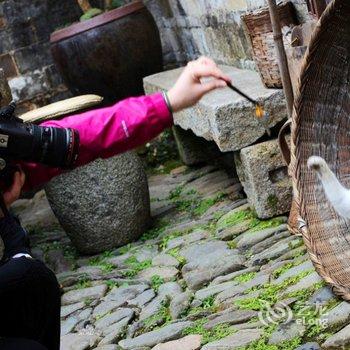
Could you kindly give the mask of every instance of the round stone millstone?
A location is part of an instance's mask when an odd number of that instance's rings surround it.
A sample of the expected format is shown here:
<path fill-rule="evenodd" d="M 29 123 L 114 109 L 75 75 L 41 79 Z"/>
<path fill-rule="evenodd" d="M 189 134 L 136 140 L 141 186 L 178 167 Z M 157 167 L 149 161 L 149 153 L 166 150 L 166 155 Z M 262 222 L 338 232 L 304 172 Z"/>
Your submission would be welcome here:
<path fill-rule="evenodd" d="M 46 185 L 45 190 L 50 204 L 60 223 L 71 239 L 76 248 L 83 254 L 94 254 L 129 243 L 139 238 L 142 233 L 147 229 L 150 222 L 150 202 L 147 178 L 141 161 L 135 153 L 131 152 L 107 159 L 100 159 L 54 178 L 51 182 Z"/>

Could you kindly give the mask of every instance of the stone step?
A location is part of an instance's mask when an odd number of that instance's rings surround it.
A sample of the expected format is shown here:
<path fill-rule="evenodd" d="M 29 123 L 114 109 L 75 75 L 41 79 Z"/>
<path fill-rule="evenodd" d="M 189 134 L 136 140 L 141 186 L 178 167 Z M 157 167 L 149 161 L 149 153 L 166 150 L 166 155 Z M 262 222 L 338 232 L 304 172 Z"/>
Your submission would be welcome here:
<path fill-rule="evenodd" d="M 265 132 L 264 127 L 255 116 L 255 110 L 251 103 L 229 89 L 229 88 L 212 92 L 207 95 L 195 106 L 175 114 L 174 119 L 175 124 L 186 130 L 192 130 L 195 135 L 202 137 L 209 141 L 214 141 L 223 152 L 239 150 L 256 142 Z M 254 71 L 244 70 L 229 66 L 223 65 L 219 67 L 228 75 L 232 78 L 234 84 L 248 95 L 264 104 L 266 109 L 270 114 L 270 128 L 287 117 L 284 96 L 282 90 L 270 89 L 265 88 L 258 73 Z M 180 68 L 163 72 L 144 78 L 144 86 L 145 90 L 148 94 L 161 90 L 167 90 L 171 88 L 181 73 L 184 68 Z"/>

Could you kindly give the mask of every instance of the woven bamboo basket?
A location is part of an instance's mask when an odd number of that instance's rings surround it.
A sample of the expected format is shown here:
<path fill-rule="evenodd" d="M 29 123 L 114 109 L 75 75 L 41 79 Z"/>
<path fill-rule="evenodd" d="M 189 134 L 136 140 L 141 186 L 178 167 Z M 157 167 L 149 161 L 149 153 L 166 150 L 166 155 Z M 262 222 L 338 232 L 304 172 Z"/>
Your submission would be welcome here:
<path fill-rule="evenodd" d="M 333 0 L 324 13 L 318 23 L 310 43 L 302 68 L 298 92 L 295 102 L 292 124 L 291 159 L 290 172 L 292 176 L 294 188 L 294 213 L 298 213 L 299 229 L 302 235 L 311 258 L 317 271 L 332 288 L 335 293 L 344 299 L 350 301 L 350 224 L 335 212 L 326 198 L 322 187 L 318 179 L 312 171 L 307 168 L 307 159 L 312 155 L 318 155 L 323 157 L 345 186 L 350 187 L 350 2 L 346 0 Z"/>
<path fill-rule="evenodd" d="M 269 11 L 268 9 L 264 9 L 257 12 L 249 13 L 241 17 L 246 25 L 251 40 L 253 51 L 253 58 L 256 63 L 264 85 L 269 88 L 282 88 L 282 82 L 277 59 L 274 39 L 271 21 Z M 291 2 L 286 2 L 278 6 L 278 10 L 280 17 L 280 21 L 282 28 L 291 27 L 299 23 L 298 22 L 294 6 Z"/>

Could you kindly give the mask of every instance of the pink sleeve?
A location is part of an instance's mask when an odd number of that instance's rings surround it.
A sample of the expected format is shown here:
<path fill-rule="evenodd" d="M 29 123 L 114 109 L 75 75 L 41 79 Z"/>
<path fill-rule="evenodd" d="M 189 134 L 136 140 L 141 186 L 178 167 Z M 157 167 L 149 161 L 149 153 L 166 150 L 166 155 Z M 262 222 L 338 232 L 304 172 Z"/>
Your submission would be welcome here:
<path fill-rule="evenodd" d="M 157 93 L 152 95 L 126 99 L 110 107 L 90 111 L 80 114 L 67 117 L 61 120 L 45 121 L 42 125 L 67 128 L 72 128 L 78 131 L 80 136 L 80 145 L 77 166 L 86 164 L 98 158 L 107 158 L 137 147 L 149 141 L 155 137 L 165 129 L 172 126 L 173 120 L 162 94 Z M 52 178 L 63 171 L 57 168 L 49 168 L 39 164 L 29 163 L 20 164 L 27 175 L 25 190 L 35 188 L 47 182 Z"/>

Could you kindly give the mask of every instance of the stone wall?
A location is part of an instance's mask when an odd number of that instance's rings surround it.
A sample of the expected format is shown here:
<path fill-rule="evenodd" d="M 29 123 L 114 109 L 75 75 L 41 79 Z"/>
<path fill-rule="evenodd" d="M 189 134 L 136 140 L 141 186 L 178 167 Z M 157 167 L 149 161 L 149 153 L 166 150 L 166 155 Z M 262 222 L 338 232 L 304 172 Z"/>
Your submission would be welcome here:
<path fill-rule="evenodd" d="M 255 65 L 252 59 L 250 43 L 243 26 L 241 16 L 247 12 L 266 6 L 266 0 L 217 0 L 213 1 L 207 0 L 146 0 L 147 5 L 154 16 L 160 29 L 163 44 L 165 63 L 167 67 L 175 66 L 202 55 L 210 56 L 219 63 L 237 66 L 241 68 L 254 69 Z M 292 0 L 295 5 L 301 22 L 305 21 L 308 17 L 306 0 Z"/>
<path fill-rule="evenodd" d="M 78 20 L 82 12 L 74 0 L 0 0 L 0 67 L 4 69 L 12 90 L 15 99 L 21 101 L 21 111 L 31 109 L 71 96 L 69 92 L 65 86 L 52 61 L 49 42 L 50 34 L 56 29 Z M 169 68 L 180 65 L 201 55 L 207 55 L 213 58 L 218 62 L 243 68 L 254 69 L 255 66 L 251 55 L 251 46 L 242 24 L 241 17 L 247 10 L 253 10 L 265 5 L 265 0 L 144 0 L 155 18 L 161 33 L 163 45 L 165 67 Z M 300 16 L 303 21 L 307 16 L 305 0 L 293 0 Z M 99 6 L 102 0 L 91 0 L 92 6 Z"/>
<path fill-rule="evenodd" d="M 31 109 L 70 96 L 53 64 L 49 42 L 50 34 L 56 29 L 78 20 L 82 13 L 75 0 L 6 0 L 0 2 L 0 67 L 3 68 L 10 84 L 14 98 L 20 101 L 20 111 Z M 95 0 L 96 6 L 100 0 Z"/>

